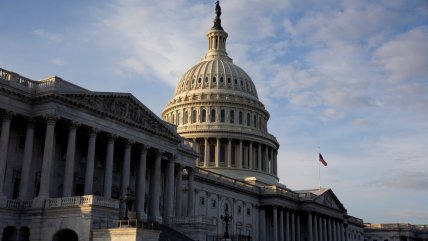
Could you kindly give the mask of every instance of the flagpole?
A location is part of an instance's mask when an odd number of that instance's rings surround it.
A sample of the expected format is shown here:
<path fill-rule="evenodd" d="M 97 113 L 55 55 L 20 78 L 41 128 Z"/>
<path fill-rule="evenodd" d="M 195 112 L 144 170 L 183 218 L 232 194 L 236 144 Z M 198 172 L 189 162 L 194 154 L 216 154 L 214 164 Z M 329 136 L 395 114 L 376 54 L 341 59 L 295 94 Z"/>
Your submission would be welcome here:
<path fill-rule="evenodd" d="M 319 189 L 321 189 L 321 184 L 320 169 L 320 160 L 318 160 L 318 172 L 319 176 L 318 174 Z M 320 147 L 318 147 L 318 154 L 320 154 Z M 319 155 L 318 156 L 319 158 Z"/>

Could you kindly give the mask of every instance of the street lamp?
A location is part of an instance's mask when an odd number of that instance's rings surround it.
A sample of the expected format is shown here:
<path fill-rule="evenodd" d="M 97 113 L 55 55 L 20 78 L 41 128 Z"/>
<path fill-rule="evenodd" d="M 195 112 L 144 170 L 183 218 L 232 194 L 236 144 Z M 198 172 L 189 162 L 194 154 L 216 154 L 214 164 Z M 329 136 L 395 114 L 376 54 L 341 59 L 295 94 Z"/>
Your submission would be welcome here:
<path fill-rule="evenodd" d="M 128 187 L 126 188 L 127 192 L 123 195 L 121 197 L 121 201 L 125 203 L 125 217 L 122 219 L 127 220 L 128 220 L 128 215 L 127 217 L 128 211 L 129 210 L 131 210 L 133 202 L 135 201 L 135 195 L 133 191 Z"/>
<path fill-rule="evenodd" d="M 230 220 L 231 221 L 233 217 L 230 215 L 229 215 L 228 211 L 228 207 L 226 204 L 225 211 L 225 216 L 221 215 L 221 220 L 225 222 L 225 229 L 224 238 L 227 239 L 229 238 L 228 228 L 228 224 Z"/>

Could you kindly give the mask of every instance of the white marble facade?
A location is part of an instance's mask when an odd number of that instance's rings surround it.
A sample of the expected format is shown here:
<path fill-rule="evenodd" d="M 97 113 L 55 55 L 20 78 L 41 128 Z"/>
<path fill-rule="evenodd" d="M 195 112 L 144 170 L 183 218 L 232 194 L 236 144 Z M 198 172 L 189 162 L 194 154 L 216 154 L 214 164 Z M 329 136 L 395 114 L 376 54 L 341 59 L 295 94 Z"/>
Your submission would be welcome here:
<path fill-rule="evenodd" d="M 228 57 L 226 50 L 227 34 L 220 25 L 218 14 L 215 24 L 207 34 L 208 51 L 201 61 L 185 73 L 178 84 L 174 96 L 162 113 L 162 120 L 130 94 L 96 92 L 87 90 L 55 76 L 39 81 L 35 81 L 8 70 L 0 69 L 0 218 L 1 240 L 30 240 L 35 241 L 84 240 L 165 240 L 172 235 L 178 241 L 183 234 L 195 240 L 205 240 L 224 233 L 227 228 L 221 218 L 227 209 L 233 218 L 228 225 L 229 234 L 251 237 L 253 241 L 336 241 L 363 240 L 363 221 L 350 215 L 330 188 L 298 191 L 291 190 L 278 181 L 277 156 L 279 144 L 274 136 L 268 132 L 269 113 L 259 99 L 252 79 Z M 124 216 L 124 203 L 119 200 L 127 193 L 128 186 L 135 194 L 135 202 L 129 215 L 130 223 L 115 222 Z M 154 228 L 158 222 L 171 230 L 161 231 Z M 140 228 L 141 222 L 152 225 L 153 231 Z M 354 239 L 348 238 L 350 232 L 358 234 Z"/>

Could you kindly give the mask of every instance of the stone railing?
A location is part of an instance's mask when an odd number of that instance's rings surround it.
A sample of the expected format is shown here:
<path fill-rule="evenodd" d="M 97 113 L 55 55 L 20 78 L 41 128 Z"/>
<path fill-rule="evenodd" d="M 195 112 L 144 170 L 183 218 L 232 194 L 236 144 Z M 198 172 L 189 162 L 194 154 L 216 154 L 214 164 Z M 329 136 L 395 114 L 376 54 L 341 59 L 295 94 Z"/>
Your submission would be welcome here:
<path fill-rule="evenodd" d="M 262 187 L 262 194 L 277 194 L 292 198 L 294 199 L 298 199 L 299 197 L 300 196 L 296 193 L 288 189 L 283 188 L 273 185 L 271 186 L 266 186 Z"/>
<path fill-rule="evenodd" d="M 255 192 L 259 192 L 259 190 L 257 186 L 250 184 L 246 182 L 231 178 L 220 174 L 203 169 L 199 168 L 195 168 L 195 172 L 206 178 L 208 178 L 212 180 L 218 180 L 219 182 L 226 183 L 233 186 Z"/>
<path fill-rule="evenodd" d="M 400 230 L 417 231 L 421 231 L 428 232 L 428 225 L 414 225 L 403 223 L 382 224 L 377 224 L 365 223 L 364 226 L 365 229 L 382 230 Z"/>
<path fill-rule="evenodd" d="M 59 198 L 53 198 L 42 200 L 35 199 L 33 200 L 18 200 L 0 199 L 0 208 L 13 209 L 23 209 L 40 208 L 43 206 L 47 208 L 76 207 L 84 205 L 90 205 L 103 207 L 114 208 L 119 208 L 119 201 L 114 199 L 106 198 L 101 196 L 89 195 L 84 196 L 65 197 Z M 45 205 L 37 205 L 41 203 Z"/>
<path fill-rule="evenodd" d="M 52 90 L 57 90 L 78 91 L 88 91 L 81 87 L 66 81 L 56 76 L 54 76 L 38 81 L 32 80 L 10 71 L 0 68 L 0 79 L 6 81 L 9 85 L 24 91 L 32 93 L 37 93 Z"/>
<path fill-rule="evenodd" d="M 308 192 L 304 193 L 298 193 L 298 197 L 302 200 L 310 200 L 314 198 L 315 196 L 316 198 L 316 195 L 312 193 Z"/>
<path fill-rule="evenodd" d="M 184 216 L 182 217 L 169 217 L 168 219 L 168 223 L 172 224 L 176 224 L 180 225 L 185 224 L 197 224 L 216 225 L 217 223 L 217 219 L 214 217 L 198 216 L 194 216 L 186 217 L 188 216 Z"/>

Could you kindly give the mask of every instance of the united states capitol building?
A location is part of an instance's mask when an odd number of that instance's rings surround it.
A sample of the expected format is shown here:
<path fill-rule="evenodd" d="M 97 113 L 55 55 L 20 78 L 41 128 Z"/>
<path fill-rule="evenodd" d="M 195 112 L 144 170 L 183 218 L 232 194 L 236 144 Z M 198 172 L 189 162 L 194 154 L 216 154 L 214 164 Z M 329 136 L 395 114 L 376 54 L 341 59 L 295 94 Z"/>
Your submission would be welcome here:
<path fill-rule="evenodd" d="M 227 34 L 222 27 L 220 18 L 221 12 L 218 5 L 214 25 L 207 33 L 208 50 L 200 62 L 185 72 L 177 85 L 174 95 L 159 117 L 130 93 L 103 92 L 91 91 L 55 76 L 40 80 L 33 80 L 8 70 L 0 69 L 0 218 L 1 241 L 43 241 L 200 240 L 321 241 L 428 240 L 427 226 L 412 226 L 412 232 L 392 233 L 391 228 L 364 224 L 362 219 L 351 216 L 334 192 L 328 188 L 292 190 L 278 180 L 277 155 L 280 146 L 275 137 L 268 130 L 269 113 L 259 99 L 253 80 L 243 69 L 234 64 L 226 51 Z"/>

